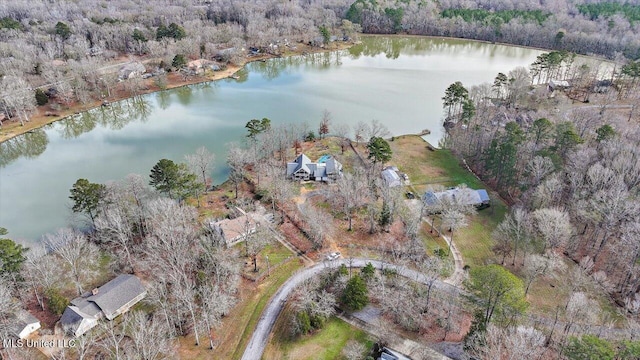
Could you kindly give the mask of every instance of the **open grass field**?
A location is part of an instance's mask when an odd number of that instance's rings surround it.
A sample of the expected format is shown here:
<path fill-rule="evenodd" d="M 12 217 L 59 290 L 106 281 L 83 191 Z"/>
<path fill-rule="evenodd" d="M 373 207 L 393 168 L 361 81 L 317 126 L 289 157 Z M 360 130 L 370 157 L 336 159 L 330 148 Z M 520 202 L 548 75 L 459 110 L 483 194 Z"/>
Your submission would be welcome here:
<path fill-rule="evenodd" d="M 328 360 L 345 359 L 340 353 L 349 340 L 354 340 L 364 345 L 368 348 L 372 348 L 373 342 L 365 332 L 335 317 L 327 321 L 324 327 L 312 334 L 304 336 L 294 341 L 285 339 L 286 337 L 279 334 L 275 334 L 266 349 L 263 359 L 266 360 Z M 276 325 L 277 332 L 286 331 L 286 327 L 281 316 Z"/>

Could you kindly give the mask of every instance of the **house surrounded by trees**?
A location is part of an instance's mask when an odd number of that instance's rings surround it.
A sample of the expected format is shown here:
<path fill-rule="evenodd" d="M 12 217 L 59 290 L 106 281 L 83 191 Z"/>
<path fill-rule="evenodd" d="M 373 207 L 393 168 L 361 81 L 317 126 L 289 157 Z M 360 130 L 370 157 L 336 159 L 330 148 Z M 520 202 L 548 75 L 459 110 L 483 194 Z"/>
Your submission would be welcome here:
<path fill-rule="evenodd" d="M 428 191 L 423 195 L 422 199 L 427 209 L 432 208 L 439 209 L 439 205 L 446 203 L 456 203 L 462 205 L 472 205 L 479 209 L 483 209 L 490 206 L 490 199 L 486 189 L 480 189 L 476 190 L 464 187 L 457 187 L 441 191 Z"/>
<path fill-rule="evenodd" d="M 119 315 L 127 311 L 134 305 L 146 296 L 146 290 L 138 277 L 128 274 L 121 274 L 102 286 L 93 290 L 92 292 L 72 300 L 70 304 L 65 310 L 60 320 L 62 326 L 68 334 L 78 337 L 82 335 L 92 328 L 97 325 L 97 321 L 104 316 L 109 320 L 112 320 Z"/>
<path fill-rule="evenodd" d="M 336 160 L 333 156 L 328 155 L 324 155 L 316 162 L 312 162 L 305 154 L 300 154 L 294 161 L 287 164 L 287 178 L 291 178 L 293 180 L 305 180 L 326 181 L 335 180 L 342 175 L 342 164 Z"/>

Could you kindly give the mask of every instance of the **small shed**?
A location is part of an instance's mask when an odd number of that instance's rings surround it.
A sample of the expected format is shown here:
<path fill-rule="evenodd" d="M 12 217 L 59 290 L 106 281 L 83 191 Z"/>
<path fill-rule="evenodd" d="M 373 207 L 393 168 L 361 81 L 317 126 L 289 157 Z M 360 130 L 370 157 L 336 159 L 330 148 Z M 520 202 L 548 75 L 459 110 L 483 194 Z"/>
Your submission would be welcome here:
<path fill-rule="evenodd" d="M 139 62 L 133 62 L 126 64 L 120 68 L 119 73 L 119 80 L 127 80 L 133 78 L 142 76 L 142 74 L 146 72 L 146 70 L 143 64 Z"/>
<path fill-rule="evenodd" d="M 400 177 L 397 172 L 390 168 L 386 168 L 388 169 L 383 170 L 381 174 L 382 177 L 387 187 L 395 187 L 402 186 L 402 181 Z"/>
<path fill-rule="evenodd" d="M 36 331 L 41 328 L 40 321 L 30 313 L 24 310 L 19 310 L 15 315 L 14 322 L 12 328 L 12 334 L 16 336 L 20 339 L 24 339 Z"/>
<path fill-rule="evenodd" d="M 548 84 L 548 90 L 552 92 L 556 90 L 563 90 L 569 88 L 570 86 L 569 82 L 564 80 L 550 80 Z"/>

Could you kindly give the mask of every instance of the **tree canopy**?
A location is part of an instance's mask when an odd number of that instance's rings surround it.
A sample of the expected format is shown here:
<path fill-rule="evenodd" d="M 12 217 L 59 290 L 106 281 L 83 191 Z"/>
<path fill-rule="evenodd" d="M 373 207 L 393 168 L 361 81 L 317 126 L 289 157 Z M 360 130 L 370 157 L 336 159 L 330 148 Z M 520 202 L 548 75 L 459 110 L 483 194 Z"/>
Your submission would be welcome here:
<path fill-rule="evenodd" d="M 522 280 L 504 268 L 498 265 L 493 264 L 484 266 L 472 268 L 470 272 L 470 279 L 468 283 L 468 287 L 476 297 L 476 301 L 482 312 L 481 320 L 485 326 L 492 321 L 505 324 L 512 323 L 515 317 L 525 312 L 528 306 L 524 293 L 524 286 Z"/>
<path fill-rule="evenodd" d="M 564 352 L 567 358 L 571 360 L 614 360 L 616 353 L 612 345 L 607 341 L 592 335 L 585 335 L 580 338 L 573 337 L 569 341 L 569 343 L 566 347 Z"/>
<path fill-rule="evenodd" d="M 469 98 L 468 90 L 466 89 L 460 81 L 456 81 L 456 82 L 450 85 L 445 91 L 445 96 L 442 98 L 443 102 L 443 107 L 447 109 L 447 118 L 450 118 L 461 112 L 463 109 L 463 104 L 466 103 Z"/>
<path fill-rule="evenodd" d="M 373 160 L 374 163 L 382 163 L 386 162 L 390 160 L 392 156 L 392 152 L 390 146 L 387 141 L 380 137 L 374 136 L 368 141 L 367 148 L 369 152 L 368 158 Z"/>
<path fill-rule="evenodd" d="M 368 296 L 368 291 L 367 286 L 364 280 L 358 275 L 354 275 L 348 282 L 342 294 L 341 299 L 342 303 L 350 310 L 359 310 L 363 308 L 367 305 L 369 301 Z"/>
<path fill-rule="evenodd" d="M 267 118 L 262 118 L 261 120 L 257 119 L 251 119 L 245 126 L 248 132 L 247 137 L 248 137 L 255 141 L 257 136 L 262 133 L 270 129 L 271 125 L 271 120 Z"/>
<path fill-rule="evenodd" d="M 55 34 L 59 36 L 64 40 L 66 40 L 70 37 L 72 33 L 70 27 L 65 23 L 60 21 L 56 23 L 55 28 Z"/>
<path fill-rule="evenodd" d="M 156 39 L 159 40 L 166 37 L 172 38 L 176 40 L 180 40 L 186 37 L 186 31 L 180 26 L 175 23 L 172 23 L 167 27 L 161 24 L 158 28 L 156 32 Z"/>
<path fill-rule="evenodd" d="M 71 195 L 69 197 L 73 202 L 72 211 L 76 213 L 84 213 L 89 216 L 92 222 L 95 220 L 101 203 L 104 199 L 106 195 L 106 187 L 104 184 L 92 183 L 85 179 L 78 179 L 72 187 L 70 191 Z"/>
<path fill-rule="evenodd" d="M 15 274 L 19 272 L 21 265 L 26 259 L 24 255 L 28 249 L 8 238 L 0 238 L 0 274 Z M 0 236 L 4 236 L 9 232 L 4 228 L 0 227 Z"/>
<path fill-rule="evenodd" d="M 156 190 L 174 199 L 183 199 L 197 189 L 198 186 L 203 186 L 197 180 L 196 175 L 188 170 L 186 164 L 177 164 L 171 160 L 167 159 L 161 159 L 151 170 L 149 185 L 153 186 Z"/>

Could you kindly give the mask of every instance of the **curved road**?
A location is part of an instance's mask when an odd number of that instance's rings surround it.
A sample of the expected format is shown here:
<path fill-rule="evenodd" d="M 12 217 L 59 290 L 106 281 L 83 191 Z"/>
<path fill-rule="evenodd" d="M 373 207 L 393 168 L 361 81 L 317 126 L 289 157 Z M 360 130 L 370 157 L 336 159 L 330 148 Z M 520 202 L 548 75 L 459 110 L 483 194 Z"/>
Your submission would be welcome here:
<path fill-rule="evenodd" d="M 340 259 L 332 261 L 326 261 L 308 268 L 306 268 L 296 273 L 283 284 L 277 292 L 270 300 L 261 317 L 241 359 L 244 360 L 260 360 L 266 346 L 270 334 L 277 319 L 283 308 L 288 296 L 295 288 L 306 280 L 317 275 L 326 269 L 334 269 L 339 267 L 343 264 L 348 267 L 358 268 L 366 266 L 369 261 L 376 269 L 395 269 L 398 274 L 424 284 L 428 282 L 423 274 L 403 266 L 391 264 L 376 260 L 357 258 L 352 259 Z M 460 290 L 449 284 L 438 281 L 433 286 L 437 288 L 452 293 L 459 293 Z"/>

